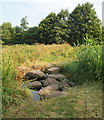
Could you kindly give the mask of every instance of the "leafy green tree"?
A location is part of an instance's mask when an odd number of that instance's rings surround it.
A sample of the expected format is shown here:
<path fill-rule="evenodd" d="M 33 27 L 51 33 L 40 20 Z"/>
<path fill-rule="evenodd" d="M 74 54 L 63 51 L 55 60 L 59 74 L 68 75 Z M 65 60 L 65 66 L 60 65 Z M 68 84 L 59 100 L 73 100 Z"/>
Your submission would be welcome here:
<path fill-rule="evenodd" d="M 38 27 L 39 28 L 38 32 L 39 36 L 38 42 L 48 44 L 56 43 L 57 40 L 56 35 L 56 27 L 55 29 L 56 26 L 55 25 L 57 21 L 57 17 L 55 13 L 50 13 L 46 18 L 41 21 Z"/>
<path fill-rule="evenodd" d="M 37 33 L 38 27 L 30 27 L 30 28 L 26 25 L 28 25 L 27 18 L 26 16 L 25 18 L 23 18 L 22 17 L 20 26 L 15 26 L 14 28 L 13 43 L 16 44 L 31 44 L 36 43 L 37 35 Z"/>
<path fill-rule="evenodd" d="M 13 41 L 12 39 L 13 43 L 14 44 L 23 44 L 23 34 L 22 36 L 23 33 L 22 28 L 18 26 L 16 26 L 12 29 L 14 29 L 13 39 L 12 37 Z"/>
<path fill-rule="evenodd" d="M 12 44 L 12 40 L 13 32 L 14 32 L 12 26 L 13 25 L 9 22 L 7 22 L 3 23 L 0 27 L 0 34 L 1 32 L 0 37 L 1 38 L 4 44 Z"/>
<path fill-rule="evenodd" d="M 85 42 L 84 39 L 86 38 L 86 34 L 91 38 L 99 43 L 101 42 L 101 22 L 98 18 L 94 9 L 93 10 L 93 5 L 88 2 L 87 3 L 80 5 L 79 3 L 78 5 L 70 15 L 69 20 L 70 36 L 69 43 L 73 44 L 76 43 L 76 44 L 79 43 L 81 44 Z"/>
<path fill-rule="evenodd" d="M 26 31 L 25 30 L 23 34 L 23 38 L 22 38 L 24 43 L 27 44 L 32 44 L 37 43 L 38 35 L 37 37 L 38 27 L 31 27 Z"/>
<path fill-rule="evenodd" d="M 41 21 L 39 25 L 39 29 L 38 33 L 39 35 L 39 39 L 38 41 L 42 43 L 48 44 L 57 43 L 63 43 L 67 41 L 68 37 L 68 30 L 69 32 L 68 25 L 68 20 L 69 14 L 68 10 L 61 10 L 57 15 L 54 13 L 50 13 L 46 18 Z"/>
<path fill-rule="evenodd" d="M 58 22 L 57 26 L 59 30 L 58 32 L 60 37 L 61 37 L 61 41 L 59 42 L 65 43 L 63 42 L 67 42 L 69 38 L 69 34 L 70 30 L 69 28 L 68 21 L 69 15 L 70 15 L 68 10 L 66 9 L 67 10 L 62 10 L 57 14 Z"/>
<path fill-rule="evenodd" d="M 21 23 L 20 26 L 16 26 L 12 29 L 14 29 L 13 39 L 13 43 L 16 44 L 22 44 L 26 43 L 25 37 L 25 33 L 28 29 L 27 24 L 28 26 L 27 17 L 27 16 L 21 19 Z"/>

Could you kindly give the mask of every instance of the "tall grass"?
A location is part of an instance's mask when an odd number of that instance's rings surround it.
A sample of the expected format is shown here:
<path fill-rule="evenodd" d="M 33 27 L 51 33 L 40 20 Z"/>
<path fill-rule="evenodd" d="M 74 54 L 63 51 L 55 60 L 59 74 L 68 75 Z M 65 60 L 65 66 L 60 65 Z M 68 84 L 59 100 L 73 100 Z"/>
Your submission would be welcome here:
<path fill-rule="evenodd" d="M 16 68 L 15 60 L 14 62 L 11 54 L 8 53 L 10 52 L 4 52 L 3 50 L 2 59 L 2 64 L 1 62 L 2 66 L 2 102 L 3 114 L 6 110 L 6 107 L 7 109 L 10 105 L 17 104 L 18 104 L 23 101 L 23 100 L 26 96 L 26 92 L 24 90 L 20 89 L 17 88 L 16 73 L 16 71 L 15 66 Z"/>
<path fill-rule="evenodd" d="M 76 53 L 77 59 L 70 63 L 71 62 L 66 62 L 62 64 L 62 71 L 68 75 L 69 74 L 71 74 L 71 79 L 72 81 L 77 83 L 80 84 L 87 81 L 92 81 L 90 82 L 94 81 L 99 80 L 97 81 L 101 80 L 102 76 L 101 77 L 102 61 L 102 47 L 98 45 L 94 46 L 81 46 L 79 50 Z"/>
<path fill-rule="evenodd" d="M 38 45 L 21 45 L 5 46 L 3 48 L 3 53 L 6 53 L 12 57 L 13 61 L 18 64 L 18 66 L 26 62 L 33 62 L 37 60 L 51 62 L 53 61 L 64 60 L 70 57 L 70 55 L 72 55 L 74 51 L 74 48 L 67 44 L 59 45 L 48 45 L 40 44 L 42 45 L 36 44 Z"/>

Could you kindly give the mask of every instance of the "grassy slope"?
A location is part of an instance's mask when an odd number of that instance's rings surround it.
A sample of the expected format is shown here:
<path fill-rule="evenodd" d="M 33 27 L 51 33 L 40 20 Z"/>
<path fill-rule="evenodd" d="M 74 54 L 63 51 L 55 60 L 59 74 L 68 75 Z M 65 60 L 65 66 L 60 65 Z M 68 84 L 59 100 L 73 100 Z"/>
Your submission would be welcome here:
<path fill-rule="evenodd" d="M 101 118 L 102 116 L 102 94 L 101 87 L 100 85 L 95 83 L 91 84 L 87 84 L 87 83 L 80 86 L 77 86 L 69 89 L 69 92 L 67 96 L 54 98 L 40 101 L 34 103 L 29 99 L 25 101 L 21 105 L 17 106 L 13 106 L 9 108 L 7 112 L 6 111 L 5 116 L 16 118 L 90 118 L 94 117 L 97 118 Z"/>

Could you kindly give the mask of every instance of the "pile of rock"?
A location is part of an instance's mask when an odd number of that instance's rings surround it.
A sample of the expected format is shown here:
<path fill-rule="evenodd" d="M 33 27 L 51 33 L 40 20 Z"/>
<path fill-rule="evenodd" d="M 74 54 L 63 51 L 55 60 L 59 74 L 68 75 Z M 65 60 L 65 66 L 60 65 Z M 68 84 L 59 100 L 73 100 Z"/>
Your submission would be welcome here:
<path fill-rule="evenodd" d="M 39 70 L 33 70 L 25 74 L 24 79 L 27 80 L 31 80 L 33 81 L 28 84 L 28 88 L 31 89 L 38 90 L 40 95 L 44 98 L 49 98 L 58 96 L 63 95 L 65 95 L 66 92 L 64 91 L 67 91 L 70 86 L 74 85 L 73 83 L 69 82 L 69 80 L 64 76 L 66 75 L 61 74 L 60 71 L 59 67 L 51 67 L 45 71 L 47 72 L 45 73 Z"/>

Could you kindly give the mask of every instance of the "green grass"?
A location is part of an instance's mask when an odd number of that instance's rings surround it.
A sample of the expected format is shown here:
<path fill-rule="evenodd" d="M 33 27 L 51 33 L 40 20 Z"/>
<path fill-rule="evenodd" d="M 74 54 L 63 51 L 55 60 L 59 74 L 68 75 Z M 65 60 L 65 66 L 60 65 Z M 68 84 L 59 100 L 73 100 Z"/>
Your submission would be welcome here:
<path fill-rule="evenodd" d="M 44 100 L 36 102 L 33 102 L 29 99 L 25 101 L 25 102 L 18 106 L 11 106 L 6 112 L 4 116 L 4 117 L 8 116 L 8 118 L 102 118 L 102 94 L 101 83 L 97 83 L 95 82 L 91 84 L 87 83 L 80 86 L 77 86 L 70 88 L 69 89 L 68 95 L 63 97 L 60 97 L 49 99 Z"/>

